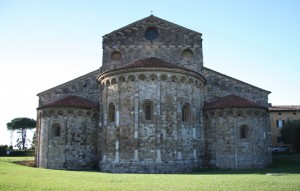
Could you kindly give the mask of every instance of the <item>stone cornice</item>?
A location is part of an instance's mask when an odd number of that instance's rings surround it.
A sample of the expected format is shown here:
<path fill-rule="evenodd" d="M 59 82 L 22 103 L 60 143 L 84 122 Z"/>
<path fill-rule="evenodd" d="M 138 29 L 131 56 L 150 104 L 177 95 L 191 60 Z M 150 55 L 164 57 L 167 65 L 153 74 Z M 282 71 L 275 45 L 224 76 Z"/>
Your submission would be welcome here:
<path fill-rule="evenodd" d="M 182 74 L 194 77 L 196 78 L 204 84 L 202 85 L 206 85 L 207 82 L 205 78 L 200 74 L 194 71 L 188 70 L 189 69 L 170 68 L 151 67 L 147 67 L 145 68 L 121 68 L 115 69 L 102 73 L 97 77 L 97 81 L 98 83 L 105 78 L 110 76 L 123 74 L 127 73 L 142 72 L 156 72 L 154 73 L 161 72 L 166 72 L 173 73 Z"/>

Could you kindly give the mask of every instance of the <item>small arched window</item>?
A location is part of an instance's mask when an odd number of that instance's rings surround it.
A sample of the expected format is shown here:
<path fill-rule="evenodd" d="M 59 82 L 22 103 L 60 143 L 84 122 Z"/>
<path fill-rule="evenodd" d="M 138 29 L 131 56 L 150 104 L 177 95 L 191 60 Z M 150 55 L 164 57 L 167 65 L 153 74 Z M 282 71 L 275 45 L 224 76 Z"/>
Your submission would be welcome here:
<path fill-rule="evenodd" d="M 191 115 L 190 110 L 190 108 L 189 103 L 188 105 L 187 103 L 183 105 L 182 110 L 182 122 L 190 122 L 190 120 L 191 116 L 189 115 Z"/>
<path fill-rule="evenodd" d="M 112 103 L 110 103 L 108 109 L 108 119 L 109 123 L 111 123 L 115 122 L 115 105 Z"/>
<path fill-rule="evenodd" d="M 246 125 L 242 125 L 240 129 L 240 138 L 242 139 L 246 139 L 248 135 L 248 126 Z"/>
<path fill-rule="evenodd" d="M 193 53 L 190 49 L 186 49 L 182 51 L 181 56 L 182 58 L 186 60 L 190 60 L 193 56 Z"/>
<path fill-rule="evenodd" d="M 52 125 L 52 133 L 53 137 L 59 137 L 61 134 L 61 128 L 59 124 L 56 123 Z"/>
<path fill-rule="evenodd" d="M 144 114 L 144 118 L 147 122 L 148 121 L 152 120 L 153 116 L 153 107 L 152 102 L 147 100 L 148 101 L 145 101 L 143 105 Z"/>
<path fill-rule="evenodd" d="M 114 51 L 111 55 L 111 61 L 120 61 L 122 59 L 122 55 L 121 52 L 117 51 Z"/>

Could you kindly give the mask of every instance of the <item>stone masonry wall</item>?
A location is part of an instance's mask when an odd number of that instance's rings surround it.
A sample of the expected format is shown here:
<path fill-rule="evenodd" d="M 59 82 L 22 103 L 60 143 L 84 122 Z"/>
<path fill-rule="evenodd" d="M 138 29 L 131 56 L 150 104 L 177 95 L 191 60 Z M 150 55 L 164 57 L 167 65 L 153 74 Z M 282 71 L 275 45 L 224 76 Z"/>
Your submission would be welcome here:
<path fill-rule="evenodd" d="M 113 69 L 140 59 L 148 57 L 157 57 L 169 62 L 183 66 L 191 70 L 201 73 L 203 62 L 201 34 L 196 32 L 174 24 L 152 16 L 134 23 L 111 33 L 103 36 L 103 70 Z M 153 40 L 149 40 L 145 37 L 145 33 L 150 28 L 154 28 L 158 34 L 157 38 Z"/>
<path fill-rule="evenodd" d="M 66 109 L 68 108 L 60 109 L 50 108 L 39 111 L 40 119 L 37 119 L 41 122 L 39 135 L 41 135 L 38 142 L 40 143 L 39 150 L 37 157 L 37 163 L 39 167 L 55 169 L 77 169 L 81 170 L 86 169 L 93 169 L 99 161 L 96 148 L 97 142 L 97 123 L 98 115 L 97 111 L 84 109 Z M 57 135 L 56 127 L 59 126 L 59 132 Z"/>
<path fill-rule="evenodd" d="M 251 109 L 243 108 L 241 109 L 218 109 L 210 110 L 205 112 L 205 154 L 206 165 L 219 168 L 229 168 L 233 169 L 250 168 L 260 168 L 268 166 L 271 162 L 271 153 L 269 152 L 271 135 L 268 113 L 262 109 Z M 245 128 L 245 138 L 241 134 L 242 128 Z"/>
<path fill-rule="evenodd" d="M 103 140 L 102 151 L 103 158 L 100 164 L 101 171 L 118 172 L 153 172 L 158 169 L 157 166 L 162 165 L 161 171 L 170 172 L 179 172 L 179 169 L 186 169 L 183 171 L 192 171 L 195 167 L 199 167 L 201 158 L 203 145 L 203 126 L 201 118 L 202 114 L 203 98 L 203 82 L 196 78 L 185 74 L 159 71 L 150 71 L 132 72 L 122 72 L 118 75 L 111 75 L 101 78 L 102 96 L 102 111 L 104 117 L 102 123 Z M 184 104 L 189 104 L 191 111 L 190 122 L 182 122 L 182 108 Z M 151 102 L 152 106 L 152 116 L 151 120 L 146 120 L 143 105 L 146 102 Z M 116 109 L 116 120 L 113 122 L 109 122 L 109 113 L 108 109 L 110 104 L 114 104 Z"/>
<path fill-rule="evenodd" d="M 36 161 L 39 167 L 58 169 L 71 169 L 80 170 L 93 168 L 97 165 L 101 171 L 119 173 L 164 173 L 189 172 L 204 166 L 222 168 L 254 168 L 263 167 L 271 163 L 271 158 L 269 146 L 271 140 L 269 114 L 263 109 L 240 108 L 203 110 L 204 102 L 210 102 L 222 97 L 232 94 L 251 100 L 267 108 L 269 92 L 212 70 L 203 67 L 202 34 L 169 22 L 154 16 L 150 16 L 103 36 L 103 62 L 101 68 L 92 72 L 38 94 L 39 98 L 39 107 L 66 97 L 72 95 L 78 96 L 99 104 L 99 109 L 93 110 L 78 108 L 46 108 L 38 110 L 37 143 Z M 168 68 L 121 68 L 122 66 L 147 57 L 156 57 L 166 61 L 190 69 L 185 70 L 174 67 Z M 146 107 L 150 112 L 150 120 L 146 115 Z M 242 128 L 246 137 L 240 136 Z M 60 131 L 55 131 L 59 125 Z"/>

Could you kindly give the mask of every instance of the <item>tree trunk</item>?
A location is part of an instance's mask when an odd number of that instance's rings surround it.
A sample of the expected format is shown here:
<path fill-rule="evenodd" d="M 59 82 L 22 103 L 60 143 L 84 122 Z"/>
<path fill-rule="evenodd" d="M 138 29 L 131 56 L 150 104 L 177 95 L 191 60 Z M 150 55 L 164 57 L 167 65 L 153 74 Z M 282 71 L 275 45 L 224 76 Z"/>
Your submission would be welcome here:
<path fill-rule="evenodd" d="M 25 150 L 26 136 L 26 129 L 22 129 L 21 131 L 22 137 L 22 150 Z"/>
<path fill-rule="evenodd" d="M 13 146 L 13 141 L 12 143 L 13 139 L 13 130 L 10 130 L 10 146 Z"/>

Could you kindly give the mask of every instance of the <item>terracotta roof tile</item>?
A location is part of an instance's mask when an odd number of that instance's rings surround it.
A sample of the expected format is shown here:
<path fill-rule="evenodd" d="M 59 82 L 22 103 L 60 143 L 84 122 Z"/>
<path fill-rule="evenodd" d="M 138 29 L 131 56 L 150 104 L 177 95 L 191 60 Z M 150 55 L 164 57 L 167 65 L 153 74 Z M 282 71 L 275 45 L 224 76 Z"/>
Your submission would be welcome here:
<path fill-rule="evenodd" d="M 300 111 L 300 105 L 274 105 L 268 108 L 270 109 L 268 110 L 273 111 Z"/>
<path fill-rule="evenodd" d="M 238 96 L 234 95 L 227 95 L 229 96 L 222 97 L 215 101 L 207 103 L 205 103 L 204 108 L 204 110 L 216 109 L 231 108 L 266 108 L 254 102 Z"/>
<path fill-rule="evenodd" d="M 150 67 L 156 67 L 167 68 L 171 68 L 186 69 L 183 67 L 181 67 L 175 64 L 167 62 L 159 58 L 155 57 L 150 57 L 142 59 L 141 59 L 125 65 L 121 67 L 122 69 L 127 68 L 133 68 Z"/>
<path fill-rule="evenodd" d="M 58 107 L 71 107 L 88 108 L 97 108 L 97 104 L 91 101 L 80 97 L 74 96 L 69 96 L 62 99 L 46 104 L 38 108 L 39 109 L 47 108 Z"/>

